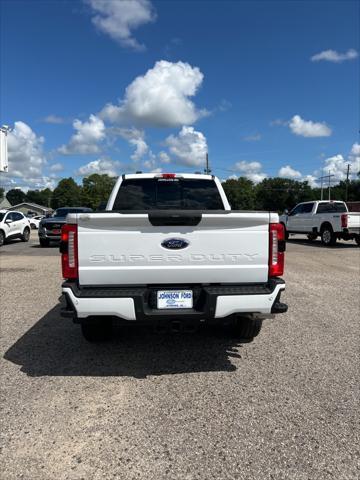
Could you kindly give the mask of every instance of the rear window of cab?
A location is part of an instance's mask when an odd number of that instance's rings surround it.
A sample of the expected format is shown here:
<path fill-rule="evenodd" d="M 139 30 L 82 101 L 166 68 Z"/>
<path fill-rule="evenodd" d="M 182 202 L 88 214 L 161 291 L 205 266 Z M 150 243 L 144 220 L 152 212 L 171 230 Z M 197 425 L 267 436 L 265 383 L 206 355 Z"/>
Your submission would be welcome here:
<path fill-rule="evenodd" d="M 216 184 L 214 180 L 174 178 L 169 179 L 157 178 L 151 178 L 147 179 L 124 179 L 121 184 L 112 209 L 121 211 L 125 210 L 164 210 L 168 209 L 183 210 L 224 210 L 224 205 Z"/>

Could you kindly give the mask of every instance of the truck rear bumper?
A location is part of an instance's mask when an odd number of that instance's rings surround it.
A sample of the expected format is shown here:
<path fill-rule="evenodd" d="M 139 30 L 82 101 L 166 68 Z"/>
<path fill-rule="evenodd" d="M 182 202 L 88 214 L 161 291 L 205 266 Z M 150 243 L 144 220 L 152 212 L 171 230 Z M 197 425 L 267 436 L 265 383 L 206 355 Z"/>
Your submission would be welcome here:
<path fill-rule="evenodd" d="M 176 317 L 181 320 L 221 321 L 236 314 L 250 315 L 265 318 L 271 317 L 276 313 L 283 313 L 287 311 L 287 305 L 280 302 L 281 292 L 285 290 L 285 282 L 279 278 L 272 278 L 265 284 L 206 285 L 189 285 L 165 286 L 166 289 L 192 289 L 194 297 L 194 307 L 190 309 L 172 309 L 160 310 L 156 308 L 156 291 L 164 289 L 164 285 L 159 286 L 123 287 L 80 287 L 74 282 L 66 281 L 61 288 L 66 301 L 66 307 L 61 309 L 61 314 L 66 317 L 72 317 L 77 324 L 90 317 L 106 316 L 113 317 L 125 321 L 125 323 L 132 322 L 147 324 Z"/>

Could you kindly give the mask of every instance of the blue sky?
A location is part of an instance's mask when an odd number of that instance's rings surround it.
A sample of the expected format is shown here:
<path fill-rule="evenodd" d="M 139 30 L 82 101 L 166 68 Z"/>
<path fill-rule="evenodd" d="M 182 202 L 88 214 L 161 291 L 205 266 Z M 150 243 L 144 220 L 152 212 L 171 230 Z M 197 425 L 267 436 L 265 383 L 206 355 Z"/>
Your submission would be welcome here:
<path fill-rule="evenodd" d="M 9 174 L 2 174 L 1 181 L 5 187 L 40 188 L 47 185 L 54 186 L 60 178 L 72 175 L 80 183 L 82 176 L 92 173 L 118 174 L 134 171 L 198 171 L 203 169 L 207 149 L 213 172 L 221 178 L 244 175 L 256 182 L 267 176 L 281 176 L 308 181 L 313 184 L 324 168 L 334 174 L 337 180 L 344 178 L 348 162 L 354 175 L 359 168 L 359 3 L 354 1 L 250 1 L 164 1 L 134 0 L 34 1 L 1 0 L 1 61 L 0 122 L 13 128 L 9 135 Z"/>

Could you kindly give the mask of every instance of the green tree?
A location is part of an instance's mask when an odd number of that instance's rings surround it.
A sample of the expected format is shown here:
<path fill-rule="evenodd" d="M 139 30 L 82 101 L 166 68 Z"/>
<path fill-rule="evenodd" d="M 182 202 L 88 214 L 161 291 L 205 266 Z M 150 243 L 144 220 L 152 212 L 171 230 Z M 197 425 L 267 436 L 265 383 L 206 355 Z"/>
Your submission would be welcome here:
<path fill-rule="evenodd" d="M 81 187 L 78 186 L 71 176 L 61 180 L 56 187 L 53 192 L 51 200 L 51 207 L 55 209 L 60 207 L 71 206 L 81 206 Z"/>
<path fill-rule="evenodd" d="M 15 188 L 10 190 L 9 190 L 6 195 L 7 200 L 9 201 L 12 206 L 25 202 L 27 199 L 27 195 L 20 189 Z"/>
<path fill-rule="evenodd" d="M 359 179 L 350 181 L 348 187 L 348 201 L 360 201 L 360 177 Z"/>
<path fill-rule="evenodd" d="M 100 204 L 107 201 L 114 186 L 117 179 L 106 174 L 91 174 L 90 176 L 83 178 L 83 183 L 81 195 L 81 199 L 82 205 L 89 207 L 95 210 L 98 209 Z"/>
<path fill-rule="evenodd" d="M 28 201 L 41 205 L 45 206 L 50 207 L 51 202 L 52 192 L 49 188 L 46 188 L 42 190 L 28 190 L 27 195 Z"/>
<path fill-rule="evenodd" d="M 227 197 L 231 206 L 235 210 L 253 210 L 255 207 L 255 203 L 256 199 L 254 183 L 250 180 L 244 177 L 240 177 L 237 179 L 230 179 L 226 181 L 222 184 Z"/>
<path fill-rule="evenodd" d="M 297 203 L 317 199 L 314 191 L 306 181 L 302 182 L 294 180 L 281 178 L 267 178 L 256 186 L 256 206 L 258 209 L 265 210 L 282 212 L 286 209 L 292 209 Z"/>

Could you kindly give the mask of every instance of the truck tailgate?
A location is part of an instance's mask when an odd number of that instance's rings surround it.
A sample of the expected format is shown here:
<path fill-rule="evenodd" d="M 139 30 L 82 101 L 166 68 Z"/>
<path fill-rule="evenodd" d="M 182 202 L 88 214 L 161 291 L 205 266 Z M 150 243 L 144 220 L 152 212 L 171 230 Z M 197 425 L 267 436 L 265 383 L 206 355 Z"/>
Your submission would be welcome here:
<path fill-rule="evenodd" d="M 348 212 L 347 215 L 348 217 L 347 226 L 349 229 L 354 228 L 360 229 L 360 213 L 354 212 Z"/>
<path fill-rule="evenodd" d="M 268 279 L 269 231 L 270 214 L 266 212 L 253 212 L 207 213 L 199 214 L 200 220 L 197 225 L 156 225 L 152 224 L 147 213 L 120 214 L 116 212 L 68 216 L 68 223 L 78 223 L 78 246 L 79 280 L 80 285 L 128 285 L 167 284 L 171 285 L 195 283 L 265 283 Z M 161 244 L 168 239 L 182 239 L 189 245 L 181 249 L 168 249 Z"/>

